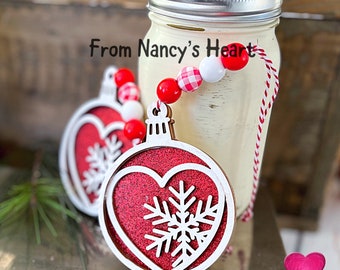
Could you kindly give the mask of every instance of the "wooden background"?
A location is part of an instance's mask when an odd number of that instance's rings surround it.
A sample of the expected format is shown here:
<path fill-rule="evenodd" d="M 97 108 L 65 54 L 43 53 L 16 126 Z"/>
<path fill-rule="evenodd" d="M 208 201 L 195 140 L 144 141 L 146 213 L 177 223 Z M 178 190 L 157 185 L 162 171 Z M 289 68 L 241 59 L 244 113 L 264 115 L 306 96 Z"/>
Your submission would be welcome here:
<path fill-rule="evenodd" d="M 136 55 L 129 58 L 89 57 L 90 38 L 100 38 L 105 46 L 112 45 L 128 45 L 135 51 L 137 39 L 143 38 L 150 24 L 145 7 L 146 0 L 121 1 L 51 0 L 43 4 L 33 4 L 29 1 L 0 1 L 0 140 L 4 142 L 13 141 L 22 146 L 34 148 L 47 142 L 57 144 L 68 119 L 75 109 L 86 100 L 96 96 L 99 90 L 102 73 L 106 66 L 112 64 L 129 67 L 136 71 L 137 66 Z M 340 90 L 340 2 L 336 0 L 319 1 L 311 0 L 285 0 L 283 7 L 283 17 L 277 30 L 277 34 L 282 52 L 281 81 L 281 90 L 273 111 L 262 172 L 262 177 L 268 185 L 280 216 L 280 221 L 282 225 L 306 228 L 315 228 L 323 198 L 323 190 L 334 165 L 339 144 L 340 125 Z M 318 14 L 313 17 L 307 14 Z"/>
<path fill-rule="evenodd" d="M 277 211 L 281 214 L 279 219 L 280 225 L 305 229 L 313 229 L 317 227 L 317 223 L 324 196 L 324 188 L 339 163 L 337 157 L 340 140 L 340 16 L 340 1 L 291 1 L 284 1 L 283 9 L 284 13 L 277 34 L 282 54 L 282 63 L 280 75 L 281 90 L 273 111 L 262 171 L 262 177 L 268 184 L 274 199 Z M 308 13 L 309 17 L 319 19 L 300 19 L 306 15 L 301 13 Z M 296 12 L 296 14 L 288 14 L 290 18 L 286 18 L 285 12 Z M 321 14 L 317 17 L 311 15 Z"/>

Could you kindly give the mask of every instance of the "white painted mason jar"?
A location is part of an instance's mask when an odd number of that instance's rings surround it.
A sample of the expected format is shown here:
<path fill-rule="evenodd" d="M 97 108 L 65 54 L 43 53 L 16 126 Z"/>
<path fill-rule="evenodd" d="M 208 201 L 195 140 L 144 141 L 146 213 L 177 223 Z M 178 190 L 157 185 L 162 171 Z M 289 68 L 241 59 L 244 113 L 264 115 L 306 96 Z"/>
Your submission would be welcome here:
<path fill-rule="evenodd" d="M 142 101 L 145 107 L 157 99 L 156 94 L 156 88 L 159 82 L 168 77 L 175 78 L 183 66 L 199 66 L 200 61 L 209 54 L 207 46 L 211 48 L 210 53 L 215 54 L 213 47 L 221 47 L 236 42 L 252 46 L 256 45 L 264 49 L 269 58 L 273 61 L 274 65 L 278 70 L 280 63 L 280 53 L 278 44 L 275 34 L 275 28 L 279 22 L 282 0 L 211 0 L 203 1 L 167 0 L 150 0 L 148 6 L 151 26 L 139 48 L 139 58 L 138 77 Z M 225 172 L 233 188 L 235 197 L 237 216 L 240 216 L 250 203 L 253 186 L 253 164 L 260 104 L 263 94 L 266 77 L 266 71 L 263 61 L 257 56 L 249 58 L 249 62 L 245 68 L 239 71 L 228 71 L 223 79 L 216 83 L 203 82 L 199 89 L 193 93 L 183 93 L 178 101 L 170 105 L 173 112 L 174 125 L 176 137 L 180 140 L 194 145 L 207 153 L 218 162 Z M 269 114 L 263 128 L 259 160 L 262 160 L 265 139 L 268 127 Z M 168 49 L 168 56 L 164 49 Z"/>

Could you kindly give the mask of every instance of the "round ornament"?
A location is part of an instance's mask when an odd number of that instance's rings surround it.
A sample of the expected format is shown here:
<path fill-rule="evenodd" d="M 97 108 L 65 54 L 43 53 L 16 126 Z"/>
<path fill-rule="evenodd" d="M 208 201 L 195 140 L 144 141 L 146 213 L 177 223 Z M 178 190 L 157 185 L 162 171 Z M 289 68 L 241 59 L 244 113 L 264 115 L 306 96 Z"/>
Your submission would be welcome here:
<path fill-rule="evenodd" d="M 212 55 L 208 57 L 206 57 L 200 62 L 199 69 L 200 74 L 203 80 L 210 83 L 214 83 L 219 81 L 225 76 L 226 72 L 226 71 L 222 63 L 218 57 Z"/>
<path fill-rule="evenodd" d="M 193 92 L 198 89 L 201 84 L 203 80 L 200 74 L 199 69 L 195 67 L 190 66 L 188 67 L 184 67 L 179 73 L 177 77 L 178 86 L 180 87 L 182 91 L 189 92 Z"/>
<path fill-rule="evenodd" d="M 128 139 L 132 141 L 136 139 L 139 141 L 143 140 L 146 134 L 146 130 L 145 126 L 142 121 L 135 119 L 130 119 L 125 125 L 124 130 L 124 134 Z"/>
<path fill-rule="evenodd" d="M 224 67 L 229 70 L 236 71 L 241 69 L 245 67 L 247 64 L 249 60 L 249 56 L 247 52 L 247 50 L 245 46 L 239 43 L 232 43 L 228 45 L 227 45 L 222 52 L 221 60 Z"/>
<path fill-rule="evenodd" d="M 101 87 L 99 97 L 88 101 L 78 108 L 69 121 L 65 129 L 63 134 L 59 151 L 59 166 L 61 179 L 64 187 L 72 203 L 81 211 L 88 215 L 96 217 L 98 214 L 98 202 L 99 192 L 106 171 L 121 154 L 133 146 L 132 142 L 124 136 L 123 131 L 125 123 L 121 116 L 122 106 L 116 99 L 116 95 L 117 87 L 113 79 L 113 76 L 117 70 L 113 65 L 105 70 L 104 76 Z"/>
<path fill-rule="evenodd" d="M 160 101 L 169 104 L 176 102 L 180 97 L 182 92 L 180 87 L 178 85 L 176 80 L 172 78 L 166 78 L 159 83 L 157 87 L 156 93 Z"/>
<path fill-rule="evenodd" d="M 132 148 L 120 156 L 106 175 L 101 191 L 99 214 L 99 223 L 106 242 L 118 259 L 130 269 L 165 269 L 206 269 L 215 262 L 226 248 L 230 239 L 233 229 L 235 220 L 235 206 L 232 191 L 226 176 L 220 168 L 208 155 L 191 145 L 175 140 L 170 107 L 163 103 L 155 102 L 147 109 L 147 132 L 146 141 Z"/>
<path fill-rule="evenodd" d="M 132 71 L 126 68 L 120 68 L 114 75 L 114 80 L 118 88 L 129 82 L 134 82 L 135 80 L 134 73 L 133 75 Z"/>
<path fill-rule="evenodd" d="M 143 107 L 139 101 L 135 100 L 129 100 L 122 105 L 122 117 L 124 121 L 128 121 L 134 119 L 142 120 L 144 114 L 144 110 Z"/>

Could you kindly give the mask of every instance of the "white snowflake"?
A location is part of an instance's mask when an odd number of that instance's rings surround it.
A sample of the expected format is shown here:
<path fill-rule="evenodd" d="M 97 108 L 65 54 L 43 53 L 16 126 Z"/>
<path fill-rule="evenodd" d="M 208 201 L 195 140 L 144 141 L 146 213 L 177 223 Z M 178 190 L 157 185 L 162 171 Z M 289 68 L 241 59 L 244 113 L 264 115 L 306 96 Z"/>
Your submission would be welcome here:
<path fill-rule="evenodd" d="M 194 196 L 189 199 L 189 197 L 196 188 L 192 185 L 186 192 L 184 186 L 184 182 L 180 180 L 179 187 L 179 192 L 172 187 L 169 187 L 169 189 L 176 199 L 169 197 L 170 203 L 177 209 L 176 213 L 170 213 L 169 207 L 167 201 L 163 201 L 161 206 L 157 197 L 153 197 L 154 205 L 144 204 L 144 207 L 151 211 L 151 213 L 144 216 L 144 219 L 148 219 L 157 218 L 151 223 L 154 227 L 153 231 L 154 235 L 145 234 L 145 238 L 154 241 L 145 248 L 149 250 L 156 248 L 156 256 L 159 258 L 163 249 L 165 253 L 169 252 L 172 241 L 176 241 L 180 244 L 170 253 L 172 257 L 178 256 L 171 266 L 175 268 L 179 266 L 187 260 L 195 251 L 191 244 L 191 242 L 196 240 L 199 247 L 209 235 L 209 230 L 201 231 L 199 227 L 200 223 L 205 224 L 212 225 L 217 215 L 218 205 L 212 205 L 212 201 L 213 197 L 210 194 L 207 199 L 204 211 L 202 199 L 198 201 L 196 211 L 195 213 L 190 213 L 189 208 L 195 203 L 196 199 Z M 158 224 L 163 224 L 167 222 L 167 230 L 161 230 L 156 228 Z"/>
<path fill-rule="evenodd" d="M 95 143 L 93 147 L 91 145 L 88 149 L 89 154 L 86 158 L 86 160 L 89 164 L 90 168 L 82 174 L 85 179 L 81 182 L 85 188 L 86 192 L 89 194 L 93 192 L 98 195 L 100 188 L 102 182 L 103 182 L 105 174 L 107 170 L 112 164 L 121 154 L 122 142 L 118 140 L 117 136 L 113 136 L 110 138 L 105 138 L 105 147 L 100 147 L 99 143 Z"/>

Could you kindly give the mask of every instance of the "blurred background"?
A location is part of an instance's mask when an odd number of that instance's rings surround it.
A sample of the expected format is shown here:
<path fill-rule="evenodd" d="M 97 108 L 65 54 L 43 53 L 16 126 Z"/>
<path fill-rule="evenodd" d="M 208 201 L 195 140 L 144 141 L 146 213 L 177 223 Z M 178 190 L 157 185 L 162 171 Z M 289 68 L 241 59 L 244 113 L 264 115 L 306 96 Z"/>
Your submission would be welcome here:
<path fill-rule="evenodd" d="M 316 251 L 324 253 L 327 258 L 327 270 L 340 269 L 340 157 L 339 153 L 340 133 L 340 2 L 336 0 L 284 0 L 282 18 L 277 33 L 282 55 L 282 62 L 280 74 L 281 90 L 273 110 L 262 171 L 263 182 L 268 188 L 274 202 L 278 224 L 287 253 L 298 251 L 305 253 Z M 65 125 L 75 109 L 85 101 L 97 96 L 103 72 L 108 65 L 125 66 L 137 71 L 137 40 L 143 38 L 150 25 L 145 6 L 147 0 L 1 0 L 0 5 L 0 162 L 6 159 L 17 148 L 34 149 L 49 145 L 58 145 Z M 132 57 L 90 56 L 89 44 L 92 38 L 99 38 L 104 46 L 121 45 L 132 47 Z"/>

